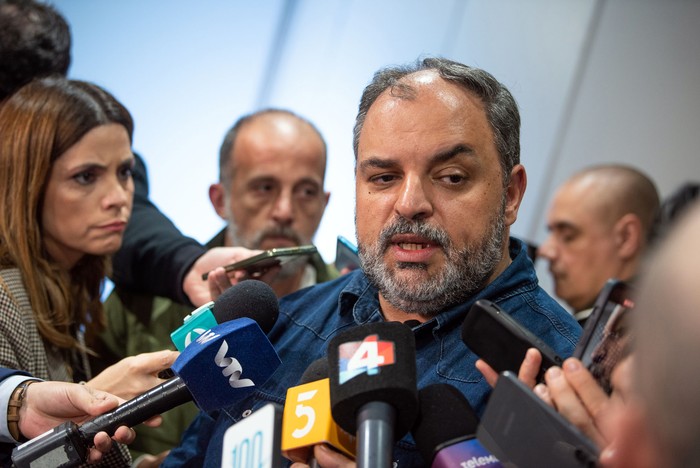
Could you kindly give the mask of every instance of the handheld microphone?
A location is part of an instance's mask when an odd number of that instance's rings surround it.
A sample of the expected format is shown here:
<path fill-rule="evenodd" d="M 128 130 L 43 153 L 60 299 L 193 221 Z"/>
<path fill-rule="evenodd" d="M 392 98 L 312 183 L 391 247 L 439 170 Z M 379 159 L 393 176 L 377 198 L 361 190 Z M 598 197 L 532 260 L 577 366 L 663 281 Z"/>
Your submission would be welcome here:
<path fill-rule="evenodd" d="M 399 322 L 379 322 L 356 327 L 339 334 L 330 341 L 328 351 L 331 405 L 333 418 L 347 432 L 357 435 L 357 466 L 361 468 L 368 467 L 391 467 L 393 444 L 411 429 L 418 410 L 416 383 L 416 363 L 415 340 L 411 329 Z"/>
<path fill-rule="evenodd" d="M 420 406 L 419 414 L 411 432 L 418 448 L 424 460 L 433 468 L 448 468 L 457 466 L 470 467 L 498 467 L 502 466 L 495 456 L 488 452 L 475 437 L 479 421 L 470 404 L 458 389 L 448 384 L 432 384 L 418 391 L 418 395 Z"/>
<path fill-rule="evenodd" d="M 277 468 L 282 465 L 279 448 L 280 444 L 280 430 L 282 419 L 282 408 L 273 403 L 269 403 L 242 420 L 227 429 L 224 435 L 221 468 L 247 467 L 270 468 Z"/>
<path fill-rule="evenodd" d="M 323 357 L 313 362 L 305 371 L 296 387 L 289 388 L 287 392 L 282 428 L 282 443 L 281 447 L 284 455 L 291 459 L 290 452 L 299 449 L 312 447 L 317 444 L 326 443 L 343 453 L 354 458 L 355 452 L 355 437 L 342 430 L 335 422 L 332 417 L 330 407 L 330 385 L 328 375 L 328 365 L 327 358 Z M 314 460 L 308 465 L 313 466 Z"/>
<path fill-rule="evenodd" d="M 277 313 L 270 313 L 278 310 L 277 298 L 267 284 L 257 280 L 245 280 L 227 289 L 216 300 L 203 305 L 192 312 L 183 319 L 183 325 L 171 333 L 171 339 L 177 350 L 181 351 L 201 334 L 217 325 L 242 317 L 248 317 L 256 321 L 263 331 L 268 332 L 277 320 Z"/>
<path fill-rule="evenodd" d="M 122 404 L 112 411 L 96 417 L 79 426 L 69 421 L 38 437 L 15 448 L 12 455 L 13 462 L 17 468 L 66 467 L 75 466 L 85 460 L 95 435 L 103 430 L 112 435 L 119 426 L 125 425 L 131 427 L 184 403 L 193 400 L 204 412 L 230 405 L 249 394 L 268 379 L 281 363 L 280 359 L 265 334 L 254 320 L 244 317 L 221 324 L 203 334 L 183 350 L 171 367 L 177 376 Z M 266 311 L 276 319 L 278 311 L 276 296 L 274 301 L 260 301 L 262 310 L 268 305 L 274 305 L 273 310 Z M 256 292 L 266 294 L 264 288 L 254 286 Z M 265 284 L 270 294 L 274 297 L 272 290 Z M 257 296 L 252 302 L 258 302 Z"/>

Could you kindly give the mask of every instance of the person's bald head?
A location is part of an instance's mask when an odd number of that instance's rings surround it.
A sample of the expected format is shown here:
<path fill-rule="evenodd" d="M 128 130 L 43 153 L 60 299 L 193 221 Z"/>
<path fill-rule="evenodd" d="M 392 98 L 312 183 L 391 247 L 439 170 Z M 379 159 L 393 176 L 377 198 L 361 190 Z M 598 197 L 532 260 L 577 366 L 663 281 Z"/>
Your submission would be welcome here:
<path fill-rule="evenodd" d="M 599 219 L 610 226 L 626 214 L 633 214 L 639 219 L 644 233 L 648 236 L 660 204 L 658 192 L 654 182 L 646 175 L 637 169 L 630 166 L 620 165 L 601 165 L 585 169 L 575 174 L 563 185 L 560 191 L 567 190 L 581 196 L 580 202 L 594 210 Z"/>
<path fill-rule="evenodd" d="M 257 249 L 265 249 L 310 244 L 320 223 L 329 195 L 324 190 L 327 151 L 325 142 L 321 134 L 311 122 L 290 111 L 281 109 L 267 109 L 242 117 L 227 133 L 220 149 L 220 181 L 210 187 L 210 198 L 218 214 L 229 223 L 228 244 Z"/>
<path fill-rule="evenodd" d="M 629 280 L 637 274 L 659 204 L 658 191 L 650 178 L 637 169 L 622 165 L 602 165 L 585 169 L 575 174 L 558 189 L 549 208 L 547 219 L 548 237 L 538 250 L 538 255 L 550 260 L 550 270 L 554 278 L 556 295 L 576 311 L 583 310 L 590 307 L 608 279 L 615 278 Z"/>

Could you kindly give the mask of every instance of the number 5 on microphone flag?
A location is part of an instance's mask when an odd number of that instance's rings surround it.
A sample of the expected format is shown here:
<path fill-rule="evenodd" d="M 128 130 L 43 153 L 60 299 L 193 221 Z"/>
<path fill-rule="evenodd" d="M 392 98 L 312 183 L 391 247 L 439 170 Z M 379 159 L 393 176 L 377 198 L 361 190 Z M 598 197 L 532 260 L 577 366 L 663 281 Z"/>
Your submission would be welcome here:
<path fill-rule="evenodd" d="M 328 444 L 349 456 L 355 458 L 355 437 L 342 430 L 333 420 L 330 407 L 330 380 L 326 378 L 293 387 L 288 389 L 284 409 L 282 429 L 282 451 L 324 443 Z"/>

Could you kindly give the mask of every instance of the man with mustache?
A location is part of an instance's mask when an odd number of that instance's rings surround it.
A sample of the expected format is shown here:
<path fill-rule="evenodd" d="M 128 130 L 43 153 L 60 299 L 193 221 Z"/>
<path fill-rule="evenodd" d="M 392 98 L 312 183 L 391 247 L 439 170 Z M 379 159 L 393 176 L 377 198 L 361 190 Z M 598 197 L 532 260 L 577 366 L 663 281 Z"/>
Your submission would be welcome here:
<path fill-rule="evenodd" d="M 477 299 L 493 300 L 563 356 L 571 355 L 581 330 L 575 320 L 538 286 L 536 275 L 523 243 L 509 236 L 509 226 L 515 222 L 526 185 L 525 169 L 519 162 L 519 112 L 511 93 L 489 73 L 444 59 L 429 58 L 410 66 L 381 69 L 363 92 L 354 131 L 356 198 L 356 229 L 362 268 L 333 281 L 289 295 L 280 301 L 280 317 L 268 335 L 283 363 L 253 395 L 222 411 L 199 415 L 185 434 L 180 446 L 173 450 L 162 466 L 220 466 L 224 430 L 269 401 L 282 402 L 287 388 L 296 385 L 308 364 L 325 355 L 328 341 L 340 332 L 362 324 L 384 321 L 401 321 L 411 327 L 416 341 L 418 388 L 441 382 L 457 387 L 481 415 L 491 388 L 475 367 L 477 357 L 461 341 L 460 330 L 464 317 Z M 394 446 L 393 460 L 398 467 L 425 466 L 409 434 Z"/>
<path fill-rule="evenodd" d="M 319 225 L 330 196 L 324 189 L 326 161 L 326 144 L 318 130 L 308 121 L 286 110 L 267 109 L 241 118 L 227 133 L 220 151 L 220 181 L 210 187 L 209 194 L 212 204 L 220 217 L 228 222 L 228 228 L 217 236 L 213 242 L 219 244 L 265 250 L 277 247 L 290 247 L 311 244 Z M 319 255 L 308 261 L 286 263 L 268 282 L 279 297 L 338 275 L 326 267 Z"/>
<path fill-rule="evenodd" d="M 220 150 L 219 164 L 220 170 L 219 182 L 210 186 L 209 193 L 212 204 L 219 216 L 229 224 L 207 244 L 207 248 L 237 246 L 253 249 L 267 249 L 311 244 L 322 217 L 330 195 L 324 188 L 326 160 L 326 144 L 318 130 L 308 121 L 287 110 L 267 109 L 242 117 L 226 134 Z M 136 293 L 117 286 L 105 303 L 108 325 L 103 340 L 105 347 L 103 354 L 117 359 L 133 354 L 173 347 L 169 334 L 182 325 L 183 318 L 193 309 L 165 298 Z M 159 428 L 137 426 L 137 440 L 130 448 L 135 457 L 145 453 L 160 453 L 176 445 L 182 431 L 198 412 L 192 403 L 163 414 L 163 423 Z M 278 297 L 338 276 L 334 269 L 326 265 L 319 254 L 286 263 L 279 270 L 264 276 Z"/>

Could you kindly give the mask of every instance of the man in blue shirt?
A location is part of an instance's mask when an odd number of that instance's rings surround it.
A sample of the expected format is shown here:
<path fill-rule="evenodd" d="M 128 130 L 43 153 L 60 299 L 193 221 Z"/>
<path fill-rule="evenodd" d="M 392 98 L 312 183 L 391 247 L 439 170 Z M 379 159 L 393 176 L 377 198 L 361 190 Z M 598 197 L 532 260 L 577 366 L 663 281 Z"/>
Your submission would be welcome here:
<path fill-rule="evenodd" d="M 223 434 L 227 428 L 268 402 L 284 403 L 286 388 L 296 385 L 307 365 L 326 354 L 327 341 L 343 330 L 369 322 L 390 321 L 410 322 L 416 341 L 418 388 L 441 381 L 459 388 L 480 415 L 491 388 L 474 366 L 477 357 L 460 340 L 460 327 L 473 302 L 484 297 L 497 303 L 564 357 L 570 355 L 581 331 L 575 320 L 538 286 L 536 275 L 522 242 L 509 236 L 509 228 L 515 221 L 526 186 L 526 173 L 519 161 L 519 112 L 510 92 L 486 72 L 444 59 L 429 58 L 409 67 L 388 68 L 377 73 L 362 95 L 354 133 L 356 196 L 356 228 L 362 269 L 328 283 L 300 291 L 280 300 L 280 318 L 268 336 L 280 355 L 283 364 L 255 393 L 237 404 L 210 414 L 201 414 L 185 434 L 181 446 L 172 451 L 164 466 L 220 466 Z M 398 467 L 424 466 L 409 434 L 395 445 L 394 460 Z"/>

